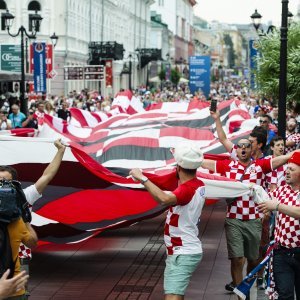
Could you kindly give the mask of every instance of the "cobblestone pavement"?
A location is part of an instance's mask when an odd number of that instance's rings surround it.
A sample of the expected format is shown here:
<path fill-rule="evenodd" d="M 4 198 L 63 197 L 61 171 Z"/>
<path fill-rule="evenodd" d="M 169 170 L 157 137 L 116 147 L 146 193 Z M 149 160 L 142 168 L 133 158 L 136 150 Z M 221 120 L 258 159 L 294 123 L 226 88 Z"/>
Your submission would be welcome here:
<path fill-rule="evenodd" d="M 143 221 L 131 227 L 105 232 L 97 237 L 79 244 L 67 245 L 51 245 L 39 247 L 34 253 L 31 265 L 29 289 L 31 294 L 29 300 L 46 300 L 51 299 L 58 300 L 127 299 L 131 300 L 138 299 L 148 299 L 155 300 L 163 298 L 163 276 L 165 253 L 163 242 L 163 227 L 165 214 L 153 219 Z M 220 201 L 214 205 L 206 206 L 203 211 L 200 224 L 200 235 L 203 243 L 204 253 L 203 259 L 193 276 L 187 291 L 185 299 L 223 300 L 229 300 L 238 299 L 235 295 L 225 291 L 224 286 L 230 279 L 230 270 L 227 254 L 224 230 L 225 203 Z M 251 292 L 251 300 L 267 300 L 263 292 L 253 288 Z"/>

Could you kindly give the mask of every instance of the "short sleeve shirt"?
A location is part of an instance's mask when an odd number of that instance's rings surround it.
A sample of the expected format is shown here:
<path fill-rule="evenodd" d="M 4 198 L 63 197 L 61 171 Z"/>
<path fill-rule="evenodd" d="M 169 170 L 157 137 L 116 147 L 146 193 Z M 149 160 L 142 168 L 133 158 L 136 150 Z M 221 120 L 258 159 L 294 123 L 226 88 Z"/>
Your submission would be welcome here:
<path fill-rule="evenodd" d="M 12 255 L 13 259 L 16 263 L 15 264 L 15 270 L 14 275 L 16 275 L 20 273 L 20 262 L 18 258 L 17 260 L 19 249 L 21 242 L 25 242 L 30 240 L 31 236 L 30 233 L 24 223 L 21 217 L 19 219 L 13 222 L 8 225 L 8 230 L 10 238 L 10 242 L 12 250 Z M 24 294 L 25 290 L 21 288 L 21 290 L 17 292 L 14 296 L 20 295 Z"/>
<path fill-rule="evenodd" d="M 300 144 L 300 133 L 295 133 L 291 134 L 287 134 L 286 139 L 286 141 L 291 141 L 295 142 L 295 145 L 294 146 L 286 147 L 285 151 L 287 152 L 285 153 L 289 153 L 297 149 Z"/>
<path fill-rule="evenodd" d="M 276 218 L 276 225 L 274 237 L 275 237 L 275 242 L 287 248 L 293 248 L 300 247 L 300 220 L 284 214 L 278 211 Z M 280 203 L 291 206 L 295 206 L 300 207 L 300 194 L 299 190 L 295 191 L 287 184 L 277 188 L 272 192 L 268 195 L 275 197 Z"/>
<path fill-rule="evenodd" d="M 287 167 L 286 163 L 285 165 L 283 165 L 274 170 L 273 170 L 265 175 L 264 189 L 268 192 L 270 192 L 270 188 L 272 184 L 278 186 L 282 186 L 286 184 L 285 178 L 285 174 Z M 272 156 L 268 156 L 265 158 L 272 158 Z"/>
<path fill-rule="evenodd" d="M 265 178 L 265 174 L 272 171 L 271 163 L 271 159 L 260 159 L 253 162 L 248 166 L 245 166 L 238 161 L 224 160 L 220 161 L 216 161 L 216 172 L 228 178 L 233 179 L 240 181 L 244 183 L 253 183 L 262 186 L 264 183 Z M 228 205 L 226 218 L 245 220 L 250 220 L 260 218 L 262 215 L 258 212 L 257 207 L 253 200 L 253 196 L 245 195 L 236 198 L 230 205 Z"/>
<path fill-rule="evenodd" d="M 32 206 L 35 202 L 37 200 L 43 195 L 39 194 L 35 186 L 36 185 L 31 185 L 24 189 L 23 189 L 27 202 Z M 31 249 L 27 247 L 23 244 L 21 243 L 19 250 L 19 258 L 32 258 Z"/>
<path fill-rule="evenodd" d="M 202 253 L 202 244 L 198 237 L 198 223 L 205 200 L 204 196 L 205 194 L 205 188 L 204 183 L 196 178 L 195 178 L 177 186 L 179 187 L 173 191 L 177 199 L 176 205 L 170 207 L 167 214 L 164 232 L 164 238 L 168 255 L 179 254 L 195 254 Z"/>

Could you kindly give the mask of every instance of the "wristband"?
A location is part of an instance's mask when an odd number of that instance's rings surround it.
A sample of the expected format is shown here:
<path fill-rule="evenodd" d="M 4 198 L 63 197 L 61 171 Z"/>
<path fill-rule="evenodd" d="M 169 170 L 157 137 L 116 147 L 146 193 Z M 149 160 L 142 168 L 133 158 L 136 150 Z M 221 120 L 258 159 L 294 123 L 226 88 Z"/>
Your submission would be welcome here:
<path fill-rule="evenodd" d="M 276 206 L 275 211 L 279 211 L 278 210 L 280 204 L 279 202 Z"/>
<path fill-rule="evenodd" d="M 143 176 L 140 180 L 141 183 L 144 184 L 146 184 L 144 183 L 148 181 L 148 178 L 145 176 Z"/>

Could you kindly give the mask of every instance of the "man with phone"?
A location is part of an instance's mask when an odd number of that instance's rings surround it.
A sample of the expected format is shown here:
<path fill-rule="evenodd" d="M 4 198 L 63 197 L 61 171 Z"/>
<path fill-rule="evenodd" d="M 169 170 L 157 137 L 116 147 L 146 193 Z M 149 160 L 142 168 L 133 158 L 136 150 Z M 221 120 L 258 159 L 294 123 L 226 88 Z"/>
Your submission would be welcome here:
<path fill-rule="evenodd" d="M 22 126 L 24 128 L 31 128 L 38 129 L 38 121 L 34 114 L 34 112 L 31 108 L 30 110 L 29 108 L 28 115 L 25 121 L 23 121 Z"/>

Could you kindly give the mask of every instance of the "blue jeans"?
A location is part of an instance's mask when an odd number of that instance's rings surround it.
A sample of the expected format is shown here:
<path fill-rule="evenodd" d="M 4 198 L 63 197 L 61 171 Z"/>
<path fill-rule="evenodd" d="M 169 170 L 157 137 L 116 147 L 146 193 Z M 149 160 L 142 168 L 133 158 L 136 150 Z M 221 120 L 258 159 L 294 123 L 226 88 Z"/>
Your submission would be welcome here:
<path fill-rule="evenodd" d="M 295 300 L 294 296 L 296 291 L 297 300 L 300 300 L 300 253 L 295 253 L 284 250 L 279 249 L 274 251 L 273 267 L 275 282 L 276 289 L 279 295 L 278 300 Z"/>

